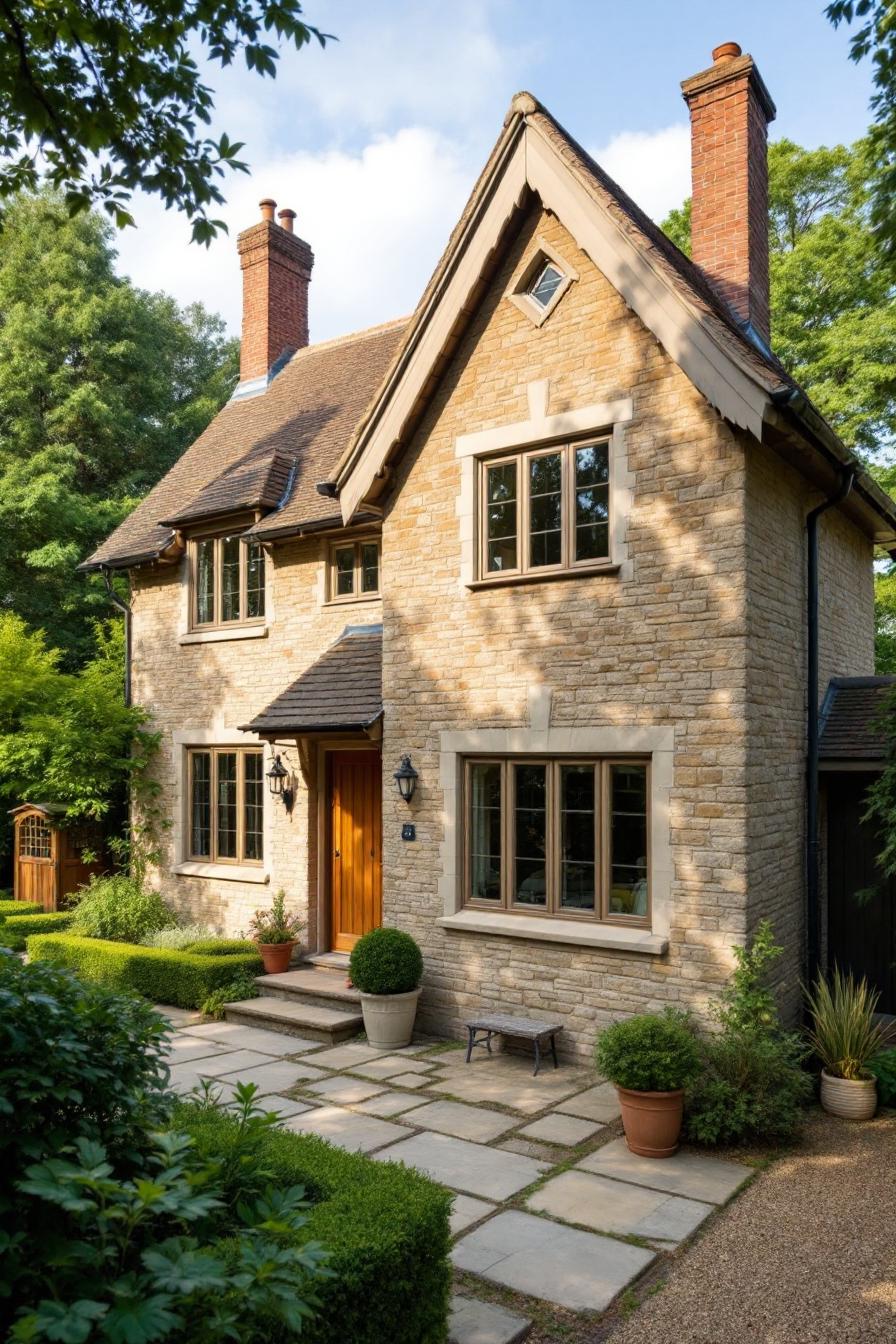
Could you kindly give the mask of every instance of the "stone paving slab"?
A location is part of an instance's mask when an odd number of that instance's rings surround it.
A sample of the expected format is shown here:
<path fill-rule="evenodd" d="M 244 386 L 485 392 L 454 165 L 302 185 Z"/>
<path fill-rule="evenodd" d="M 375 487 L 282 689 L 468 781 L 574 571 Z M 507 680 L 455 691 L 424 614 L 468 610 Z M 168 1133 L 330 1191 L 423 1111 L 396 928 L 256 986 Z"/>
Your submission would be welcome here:
<path fill-rule="evenodd" d="M 713 1205 L 609 1179 L 582 1171 L 570 1170 L 548 1181 L 527 1200 L 528 1207 L 566 1222 L 580 1224 L 597 1230 L 620 1235 L 633 1235 L 674 1244 L 688 1237 L 715 1210 Z"/>
<path fill-rule="evenodd" d="M 493 1103 L 506 1106 L 524 1114 L 535 1114 L 548 1108 L 575 1092 L 581 1083 L 564 1077 L 561 1069 L 554 1078 L 548 1073 L 542 1073 L 536 1079 L 531 1073 L 517 1069 L 504 1070 L 497 1068 L 492 1072 L 474 1068 L 471 1064 L 469 1074 L 453 1068 L 442 1081 L 435 1081 L 428 1084 L 431 1091 L 446 1093 L 465 1102 Z"/>
<path fill-rule="evenodd" d="M 220 1022 L 199 1023 L 184 1028 L 184 1032 L 190 1035 L 220 1042 L 230 1049 L 250 1049 L 274 1056 L 293 1055 L 320 1048 L 322 1042 L 288 1036 L 261 1028 L 246 1026 L 232 1022 Z"/>
<path fill-rule="evenodd" d="M 377 1095 L 357 1103 L 353 1103 L 353 1108 L 368 1114 L 386 1117 L 403 1113 L 419 1107 L 425 1103 L 427 1099 L 423 1096 L 402 1091 L 383 1091 Z"/>
<path fill-rule="evenodd" d="M 247 1069 L 241 1068 L 216 1076 L 232 1082 L 255 1083 L 262 1095 L 286 1091 L 300 1082 L 314 1083 L 327 1077 L 324 1072 L 304 1063 L 285 1060 L 270 1059 L 264 1064 Z M 200 1061 L 199 1067 L 201 1072 L 204 1061 Z"/>
<path fill-rule="evenodd" d="M 389 1078 L 390 1085 L 414 1089 L 429 1087 L 433 1080 L 427 1075 L 417 1073 L 403 1072 Z"/>
<path fill-rule="evenodd" d="M 426 1132 L 414 1135 L 377 1154 L 378 1160 L 404 1162 L 450 1188 L 502 1202 L 534 1182 L 549 1167 L 531 1159 L 442 1134 Z M 413 1113 L 408 1120 L 413 1124 Z"/>
<path fill-rule="evenodd" d="M 197 1070 L 197 1064 L 205 1061 L 195 1061 L 171 1068 L 168 1086 L 169 1090 L 179 1095 L 186 1095 L 201 1085 L 201 1077 Z"/>
<path fill-rule="evenodd" d="M 602 1129 L 603 1125 L 570 1115 L 554 1113 L 540 1118 L 519 1130 L 519 1136 L 557 1145 L 570 1147 L 581 1143 L 592 1137 Z"/>
<path fill-rule="evenodd" d="M 606 1124 L 618 1118 L 621 1112 L 616 1088 L 610 1083 L 604 1082 L 562 1102 L 556 1108 L 560 1113 L 572 1115 Z"/>
<path fill-rule="evenodd" d="M 512 1129 L 518 1122 L 515 1118 L 483 1108 L 450 1101 L 433 1101 L 415 1110 L 412 1123 L 416 1126 L 480 1143 L 487 1143 Z"/>
<path fill-rule="evenodd" d="M 494 1203 L 482 1200 L 463 1194 L 456 1194 L 454 1200 L 450 1217 L 450 1229 L 452 1236 L 456 1236 L 467 1227 L 496 1211 L 498 1206 Z"/>
<path fill-rule="evenodd" d="M 373 1079 L 386 1079 L 393 1075 L 405 1072 L 424 1074 L 431 1070 L 432 1064 L 422 1060 L 408 1059 L 389 1054 L 378 1059 L 352 1067 L 351 1072 Z"/>
<path fill-rule="evenodd" d="M 530 1334 L 532 1324 L 530 1320 L 493 1304 L 455 1295 L 450 1301 L 448 1344 L 521 1344 Z"/>
<path fill-rule="evenodd" d="M 389 1054 L 394 1054 L 394 1051 L 378 1050 L 364 1042 L 351 1042 L 315 1052 L 314 1064 L 335 1071 L 350 1069 L 356 1065 L 366 1063 Z"/>
<path fill-rule="evenodd" d="M 556 1165 L 558 1161 L 558 1155 L 556 1147 L 528 1139 L 513 1136 L 498 1142 L 497 1147 L 504 1151 L 530 1157 L 550 1167 Z"/>
<path fill-rule="evenodd" d="M 739 1163 L 690 1152 L 680 1152 L 669 1158 L 655 1159 L 640 1157 L 630 1152 L 623 1138 L 599 1148 L 575 1165 L 596 1174 L 705 1202 L 716 1204 L 726 1201 L 753 1173 L 751 1168 Z"/>
<path fill-rule="evenodd" d="M 295 1132 L 316 1134 L 337 1146 L 353 1152 L 370 1152 L 405 1136 L 408 1129 L 379 1118 L 365 1115 L 334 1106 L 323 1106 L 290 1118 L 284 1122 L 284 1127 Z"/>
<path fill-rule="evenodd" d="M 213 1040 L 192 1037 L 185 1034 L 180 1034 L 172 1037 L 167 1052 L 167 1060 L 171 1066 L 213 1056 L 227 1052 L 229 1047 Z"/>
<path fill-rule="evenodd" d="M 260 1065 L 271 1064 L 275 1061 L 271 1057 L 260 1052 L 247 1049 L 238 1049 L 197 1061 L 196 1066 L 199 1073 L 204 1077 L 215 1077 L 239 1070 L 248 1070 Z"/>
<path fill-rule="evenodd" d="M 525 1294 L 548 1300 L 573 1311 L 600 1311 L 653 1261 L 654 1252 L 590 1232 L 585 1232 L 530 1214 L 512 1210 L 497 1214 L 459 1240 L 451 1255 L 456 1267 Z"/>
<path fill-rule="evenodd" d="M 350 1104 L 361 1102 L 379 1094 L 383 1089 L 379 1084 L 346 1077 L 325 1077 L 322 1081 L 311 1083 L 308 1090 L 332 1102 Z"/>
<path fill-rule="evenodd" d="M 200 1022 L 201 1018 L 198 1010 L 181 1009 L 171 1005 L 165 1005 L 155 1004 L 154 1007 L 155 1011 L 175 1028 L 183 1028 L 192 1024 Z"/>

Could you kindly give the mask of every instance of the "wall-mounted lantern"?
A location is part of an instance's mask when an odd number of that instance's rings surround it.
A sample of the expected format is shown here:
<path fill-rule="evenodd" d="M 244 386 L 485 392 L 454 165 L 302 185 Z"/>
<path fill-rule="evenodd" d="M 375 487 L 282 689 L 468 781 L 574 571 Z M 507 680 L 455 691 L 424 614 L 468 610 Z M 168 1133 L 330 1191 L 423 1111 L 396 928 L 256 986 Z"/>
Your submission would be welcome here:
<path fill-rule="evenodd" d="M 283 766 L 280 754 L 276 754 L 270 769 L 266 774 L 271 795 L 281 799 L 287 812 L 291 813 L 294 801 L 294 790 L 291 785 L 291 773 Z"/>
<path fill-rule="evenodd" d="M 403 755 L 400 766 L 393 776 L 396 782 L 399 793 L 406 803 L 410 803 L 414 794 L 418 777 L 418 773 L 411 764 L 410 755 Z"/>

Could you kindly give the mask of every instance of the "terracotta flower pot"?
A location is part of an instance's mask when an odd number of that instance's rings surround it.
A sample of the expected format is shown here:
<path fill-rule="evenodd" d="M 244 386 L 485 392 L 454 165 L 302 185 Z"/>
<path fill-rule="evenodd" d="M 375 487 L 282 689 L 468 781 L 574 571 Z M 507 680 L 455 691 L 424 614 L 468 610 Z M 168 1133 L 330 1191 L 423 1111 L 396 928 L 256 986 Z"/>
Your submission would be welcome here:
<path fill-rule="evenodd" d="M 854 1120 L 866 1120 L 873 1117 L 877 1107 L 877 1095 L 876 1080 L 872 1077 L 868 1079 L 852 1080 L 834 1076 L 822 1068 L 820 1098 L 823 1109 L 830 1114 L 842 1118 Z"/>
<path fill-rule="evenodd" d="M 267 975 L 288 972 L 294 948 L 298 945 L 296 940 L 283 943 L 270 944 L 256 943 L 264 965 L 264 971 Z"/>
<path fill-rule="evenodd" d="M 653 1158 L 665 1158 L 673 1155 L 677 1149 L 682 1125 L 684 1090 L 654 1092 L 639 1092 L 617 1086 L 626 1141 L 630 1150 L 638 1155 Z"/>

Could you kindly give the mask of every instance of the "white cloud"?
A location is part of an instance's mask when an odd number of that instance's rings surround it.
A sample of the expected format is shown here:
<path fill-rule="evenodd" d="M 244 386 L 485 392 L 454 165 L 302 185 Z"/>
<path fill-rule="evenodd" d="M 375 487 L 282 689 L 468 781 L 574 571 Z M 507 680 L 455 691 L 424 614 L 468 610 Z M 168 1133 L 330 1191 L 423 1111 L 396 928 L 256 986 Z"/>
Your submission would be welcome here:
<path fill-rule="evenodd" d="M 186 221 L 145 197 L 135 209 L 139 227 L 119 236 L 119 269 L 144 287 L 168 291 L 182 304 L 197 300 L 224 315 L 234 333 L 240 330 L 241 283 L 235 244 L 236 233 L 259 219 L 258 200 L 266 195 L 297 210 L 296 230 L 311 244 L 315 257 L 310 303 L 312 340 L 324 339 L 408 313 L 414 307 L 470 191 L 479 166 L 456 145 L 430 129 L 414 127 L 374 139 L 357 153 L 334 150 L 320 154 L 305 152 L 276 155 L 257 165 L 252 178 L 234 178 L 221 214 L 231 231 L 206 250 L 190 244 Z"/>
<path fill-rule="evenodd" d="M 676 124 L 654 132 L 623 132 L 616 135 L 603 147 L 593 151 L 593 156 L 604 169 L 651 217 L 659 221 L 674 207 L 679 206 L 690 193 L 690 131 L 687 124 Z"/>

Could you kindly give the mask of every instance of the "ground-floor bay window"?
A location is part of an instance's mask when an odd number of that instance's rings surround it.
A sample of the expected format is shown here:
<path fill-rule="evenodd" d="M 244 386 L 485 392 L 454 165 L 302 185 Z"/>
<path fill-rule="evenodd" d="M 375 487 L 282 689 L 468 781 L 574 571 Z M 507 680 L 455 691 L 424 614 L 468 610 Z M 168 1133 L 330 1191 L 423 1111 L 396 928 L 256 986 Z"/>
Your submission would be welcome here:
<path fill-rule="evenodd" d="M 263 754 L 261 749 L 224 747 L 196 747 L 187 752 L 188 784 L 188 853 L 190 859 L 224 863 L 263 863 L 263 809 L 264 799 Z"/>
<path fill-rule="evenodd" d="M 650 917 L 649 761 L 605 758 L 543 759 L 467 758 L 464 763 L 464 903 L 473 908 L 647 925 Z"/>

